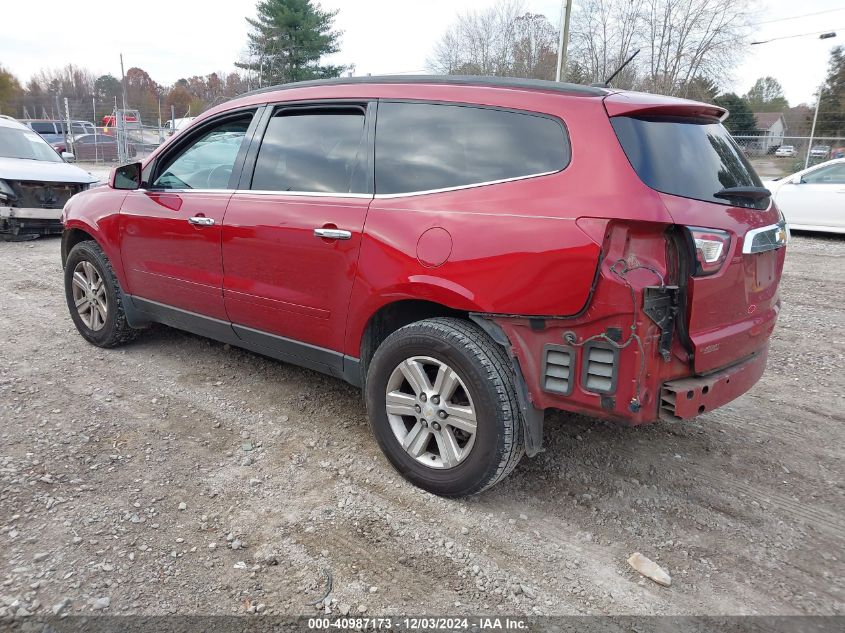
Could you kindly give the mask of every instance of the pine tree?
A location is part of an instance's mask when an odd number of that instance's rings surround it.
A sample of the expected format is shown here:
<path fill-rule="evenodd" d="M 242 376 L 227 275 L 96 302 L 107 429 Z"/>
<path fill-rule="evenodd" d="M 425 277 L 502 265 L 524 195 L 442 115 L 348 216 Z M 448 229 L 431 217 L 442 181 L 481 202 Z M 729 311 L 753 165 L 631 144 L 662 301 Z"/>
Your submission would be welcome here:
<path fill-rule="evenodd" d="M 746 101 L 733 93 L 728 93 L 714 98 L 714 103 L 728 110 L 729 115 L 723 124 L 733 136 L 752 135 L 757 134 L 756 123 L 753 114 Z"/>
<path fill-rule="evenodd" d="M 257 18 L 246 18 L 252 29 L 248 37 L 248 60 L 235 64 L 239 67 L 256 73 L 258 85 L 264 86 L 313 79 L 336 77 L 344 71 L 344 66 L 334 65 L 320 65 L 321 57 L 339 51 L 340 32 L 333 30 L 333 22 L 338 11 L 324 11 L 313 0 L 261 0 L 257 5 Z"/>

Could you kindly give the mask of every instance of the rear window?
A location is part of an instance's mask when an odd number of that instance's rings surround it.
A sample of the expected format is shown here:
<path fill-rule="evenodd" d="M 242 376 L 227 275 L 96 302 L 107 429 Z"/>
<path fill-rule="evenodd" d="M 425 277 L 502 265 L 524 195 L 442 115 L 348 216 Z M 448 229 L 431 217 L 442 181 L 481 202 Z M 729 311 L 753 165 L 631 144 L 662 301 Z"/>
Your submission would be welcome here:
<path fill-rule="evenodd" d="M 378 108 L 375 161 L 376 194 L 396 194 L 452 188 L 554 172 L 562 169 L 569 163 L 570 149 L 565 129 L 558 120 L 545 116 L 479 107 L 423 103 L 381 102 Z"/>
<path fill-rule="evenodd" d="M 732 203 L 714 195 L 723 189 L 733 187 L 761 187 L 762 183 L 728 132 L 721 124 L 710 119 L 613 117 L 611 123 L 628 158 L 641 180 L 651 188 L 664 193 L 725 205 Z"/>
<path fill-rule="evenodd" d="M 40 134 L 55 134 L 56 130 L 54 124 L 51 122 L 32 122 L 28 125 L 36 132 Z"/>

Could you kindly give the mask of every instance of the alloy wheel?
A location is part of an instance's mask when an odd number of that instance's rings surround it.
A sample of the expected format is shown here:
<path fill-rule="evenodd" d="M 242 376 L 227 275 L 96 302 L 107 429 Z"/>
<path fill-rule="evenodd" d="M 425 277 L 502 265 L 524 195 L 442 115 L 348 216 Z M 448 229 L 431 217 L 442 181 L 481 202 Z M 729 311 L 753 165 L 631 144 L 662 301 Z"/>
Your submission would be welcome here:
<path fill-rule="evenodd" d="M 405 451 L 417 461 L 431 468 L 446 469 L 455 467 L 467 458 L 475 442 L 477 426 L 475 407 L 468 389 L 457 372 L 446 363 L 430 357 L 416 356 L 405 360 L 394 369 L 388 381 L 386 391 L 386 411 L 391 428 L 397 440 Z"/>
<path fill-rule="evenodd" d="M 73 272 L 72 285 L 74 305 L 80 318 L 86 327 L 93 331 L 99 331 L 104 327 L 108 314 L 108 302 L 105 285 L 102 278 L 96 268 L 91 262 L 84 260 L 78 263 Z"/>

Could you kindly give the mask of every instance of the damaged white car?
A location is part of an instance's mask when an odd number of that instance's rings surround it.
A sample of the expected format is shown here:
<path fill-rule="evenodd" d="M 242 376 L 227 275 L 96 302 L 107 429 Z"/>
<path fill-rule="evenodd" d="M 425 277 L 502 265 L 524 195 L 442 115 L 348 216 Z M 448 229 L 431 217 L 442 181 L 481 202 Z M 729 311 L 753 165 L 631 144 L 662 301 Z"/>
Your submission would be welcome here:
<path fill-rule="evenodd" d="M 62 232 L 61 218 L 63 206 L 72 195 L 89 188 L 96 180 L 92 175 L 77 167 L 66 163 L 60 155 L 34 131 L 10 118 L 0 116 L 0 239 L 11 240 L 33 239 L 41 235 L 58 234 Z"/>

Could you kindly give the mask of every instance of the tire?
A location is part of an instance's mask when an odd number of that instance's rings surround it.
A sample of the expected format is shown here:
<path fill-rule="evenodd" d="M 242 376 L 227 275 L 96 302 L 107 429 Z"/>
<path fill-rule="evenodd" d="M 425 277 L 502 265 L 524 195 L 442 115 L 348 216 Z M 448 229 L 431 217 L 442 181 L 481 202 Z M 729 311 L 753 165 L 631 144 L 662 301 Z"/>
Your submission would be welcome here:
<path fill-rule="evenodd" d="M 401 475 L 417 486 L 440 496 L 458 497 L 476 494 L 492 486 L 509 474 L 524 454 L 524 440 L 511 363 L 504 350 L 476 325 L 457 318 L 434 318 L 407 325 L 392 333 L 377 349 L 369 365 L 365 389 L 368 414 L 375 437 L 390 462 Z M 423 400 L 407 375 L 419 386 L 428 378 L 422 391 L 429 395 Z M 467 420 L 475 420 L 474 434 Z M 427 376 L 417 378 L 420 368 Z M 388 412 L 388 391 L 391 408 Z"/>
<path fill-rule="evenodd" d="M 66 300 L 72 319 L 81 336 L 94 345 L 104 348 L 112 348 L 130 341 L 137 335 L 138 331 L 129 326 L 124 309 L 124 296 L 108 259 L 95 241 L 89 240 L 78 243 L 74 246 L 67 257 L 64 274 Z M 102 281 L 95 288 L 102 288 L 102 292 L 92 293 L 93 301 L 105 302 L 106 310 L 104 319 L 101 310 L 97 310 L 97 317 L 91 317 L 97 306 L 89 304 L 77 308 L 74 293 L 74 273 L 79 272 L 84 275 L 91 270 L 90 265 Z M 91 312 L 85 314 L 86 306 Z"/>

